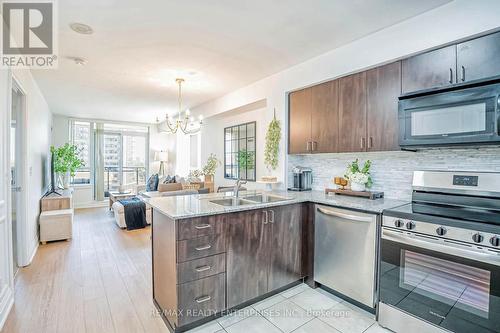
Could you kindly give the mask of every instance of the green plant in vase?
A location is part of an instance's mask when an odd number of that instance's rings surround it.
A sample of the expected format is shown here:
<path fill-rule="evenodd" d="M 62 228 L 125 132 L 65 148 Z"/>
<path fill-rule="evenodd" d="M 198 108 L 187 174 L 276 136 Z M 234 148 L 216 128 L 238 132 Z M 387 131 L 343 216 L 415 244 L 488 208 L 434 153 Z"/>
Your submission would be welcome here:
<path fill-rule="evenodd" d="M 201 172 L 205 177 L 205 181 L 209 182 L 213 182 L 213 177 L 215 174 L 217 168 L 222 165 L 222 162 L 217 158 L 215 154 L 211 153 L 213 154 L 210 154 L 204 167 L 202 168 Z"/>
<path fill-rule="evenodd" d="M 370 173 L 371 163 L 368 159 L 360 169 L 359 160 L 357 159 L 349 164 L 348 165 L 344 177 L 350 181 L 352 191 L 364 191 L 372 186 L 373 182 Z"/>
<path fill-rule="evenodd" d="M 63 188 L 67 189 L 69 186 L 70 176 L 74 176 L 77 170 L 83 166 L 84 166 L 84 161 L 78 157 L 81 150 L 76 146 L 68 143 L 64 144 L 66 145 L 56 148 L 52 145 L 50 149 L 52 155 L 54 159 L 54 172 L 58 173 L 62 183 Z"/>

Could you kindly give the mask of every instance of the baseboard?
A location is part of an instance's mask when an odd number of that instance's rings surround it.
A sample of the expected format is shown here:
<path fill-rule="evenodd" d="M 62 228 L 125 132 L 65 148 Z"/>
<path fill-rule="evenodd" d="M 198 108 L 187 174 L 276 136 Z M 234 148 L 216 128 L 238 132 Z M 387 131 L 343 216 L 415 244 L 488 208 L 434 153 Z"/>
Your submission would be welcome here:
<path fill-rule="evenodd" d="M 11 288 L 7 286 L 8 287 L 5 287 L 0 296 L 0 330 L 1 332 L 11 309 L 14 303 L 14 296 L 13 292 Z"/>

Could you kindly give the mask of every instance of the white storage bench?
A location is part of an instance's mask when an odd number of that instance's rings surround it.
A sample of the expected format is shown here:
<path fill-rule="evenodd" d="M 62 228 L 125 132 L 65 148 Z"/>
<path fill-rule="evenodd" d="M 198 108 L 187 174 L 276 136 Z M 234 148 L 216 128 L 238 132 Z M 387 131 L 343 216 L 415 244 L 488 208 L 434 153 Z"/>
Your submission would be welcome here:
<path fill-rule="evenodd" d="M 72 232 L 73 216 L 74 214 L 73 209 L 61 209 L 59 210 L 53 210 L 45 211 L 41 212 L 39 220 L 40 228 L 40 242 L 45 245 L 47 241 L 64 240 L 68 240 L 72 238 Z"/>

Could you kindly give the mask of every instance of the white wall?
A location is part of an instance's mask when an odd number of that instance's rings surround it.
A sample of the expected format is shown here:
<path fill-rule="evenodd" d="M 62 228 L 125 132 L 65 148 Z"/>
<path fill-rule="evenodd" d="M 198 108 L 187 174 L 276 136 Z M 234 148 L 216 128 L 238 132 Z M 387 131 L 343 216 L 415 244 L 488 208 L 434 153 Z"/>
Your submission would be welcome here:
<path fill-rule="evenodd" d="M 176 135 L 159 132 L 156 125 L 150 125 L 150 170 L 149 174 L 157 173 L 159 170 L 160 162 L 154 161 L 155 152 L 164 151 L 168 151 L 168 156 L 169 160 L 165 167 L 165 174 L 174 174 L 176 169 L 176 144 L 177 142 Z"/>
<path fill-rule="evenodd" d="M 500 10 L 500 1 L 494 0 L 479 0 L 475 1 L 461 0 L 456 0 L 447 4 L 408 20 L 382 30 L 283 71 L 192 109 L 194 115 L 202 114 L 207 117 L 226 112 L 260 100 L 267 100 L 267 111 L 261 121 L 266 123 L 270 121 L 272 116 L 271 110 L 275 107 L 277 111 L 277 117 L 285 124 L 287 112 L 286 96 L 287 92 L 345 75 L 357 71 L 391 61 L 454 41 L 462 39 L 499 28 L 500 22 L 498 14 Z M 286 179 L 286 142 L 282 144 L 278 174 L 279 179 Z M 206 147 L 205 155 L 216 149 L 222 142 L 212 147 Z M 283 140 L 286 141 L 287 128 L 283 125 Z M 258 158 L 262 159 L 264 149 L 260 149 Z M 202 141 L 213 133 L 206 133 Z"/>
<path fill-rule="evenodd" d="M 264 165 L 263 152 L 265 141 L 265 137 L 268 123 L 265 119 L 269 118 L 268 113 L 272 115 L 272 111 L 267 108 L 264 101 L 258 103 L 254 103 L 249 107 L 246 106 L 237 110 L 232 110 L 228 112 L 213 116 L 205 120 L 201 135 L 202 136 L 201 145 L 201 165 L 204 166 L 208 157 L 212 152 L 224 163 L 224 128 L 249 122 L 256 121 L 256 144 L 258 155 L 256 159 L 256 173 L 257 179 L 267 174 L 267 170 Z M 233 185 L 235 180 L 224 179 L 224 167 L 222 166 L 217 169 L 214 179 L 215 187 Z M 259 188 L 263 188 L 260 185 L 250 181 L 245 187 L 250 189 Z"/>
<path fill-rule="evenodd" d="M 50 181 L 50 150 L 52 119 L 52 115 L 48 105 L 37 84 L 28 70 L 13 70 L 13 74 L 18 83 L 26 95 L 26 110 L 25 127 L 27 144 L 26 159 L 25 163 L 26 169 L 24 186 L 26 190 L 26 217 L 25 234 L 26 238 L 23 242 L 26 247 L 21 253 L 20 264 L 24 266 L 29 264 L 35 254 L 39 244 L 38 237 L 38 218 L 39 214 L 40 200 L 48 188 Z"/>

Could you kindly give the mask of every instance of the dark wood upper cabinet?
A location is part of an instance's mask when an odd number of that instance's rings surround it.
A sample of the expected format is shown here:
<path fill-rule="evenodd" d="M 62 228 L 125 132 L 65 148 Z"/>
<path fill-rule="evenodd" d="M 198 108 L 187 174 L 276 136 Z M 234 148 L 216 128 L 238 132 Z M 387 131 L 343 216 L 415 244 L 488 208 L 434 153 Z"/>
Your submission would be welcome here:
<path fill-rule="evenodd" d="M 366 75 L 367 107 L 367 151 L 384 151 L 399 150 L 398 98 L 401 93 L 401 62 L 396 62 L 369 70 Z"/>
<path fill-rule="evenodd" d="M 339 79 L 339 152 L 357 152 L 366 151 L 366 92 L 366 72 L 362 72 Z"/>
<path fill-rule="evenodd" d="M 268 280 L 268 287 L 269 291 L 278 289 L 296 281 L 303 277 L 302 272 L 302 224 L 303 220 L 302 209 L 302 205 L 290 205 L 288 206 L 281 206 L 272 208 L 270 213 L 273 222 L 269 224 L 272 228 L 272 237 L 269 252 L 271 256 Z"/>
<path fill-rule="evenodd" d="M 402 87 L 403 93 L 405 93 L 427 89 L 441 87 L 456 83 L 456 46 L 453 45 L 404 59 L 402 62 Z"/>
<path fill-rule="evenodd" d="M 264 218 L 262 210 L 255 210 L 239 213 L 231 214 L 227 221 L 227 244 L 226 263 L 227 285 L 227 306 L 230 308 L 257 297 L 266 293 L 268 289 L 267 281 L 269 256 L 269 241 L 271 234 L 267 224 L 263 224 Z"/>
<path fill-rule="evenodd" d="M 288 148 L 289 154 L 298 154 L 309 153 L 311 148 L 311 87 L 301 90 L 289 93 L 289 144 Z"/>
<path fill-rule="evenodd" d="M 500 75 L 500 32 L 496 33 L 464 42 L 457 45 L 457 78 L 459 83 L 468 81 L 481 79 L 490 77 Z"/>
<path fill-rule="evenodd" d="M 313 153 L 331 153 L 338 152 L 338 82 L 336 79 L 335 81 L 331 81 L 312 87 L 311 92 L 312 96 L 311 100 L 312 106 L 312 114 L 311 149 Z"/>

